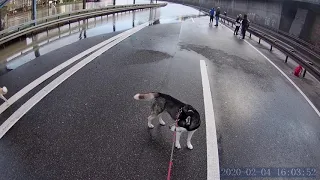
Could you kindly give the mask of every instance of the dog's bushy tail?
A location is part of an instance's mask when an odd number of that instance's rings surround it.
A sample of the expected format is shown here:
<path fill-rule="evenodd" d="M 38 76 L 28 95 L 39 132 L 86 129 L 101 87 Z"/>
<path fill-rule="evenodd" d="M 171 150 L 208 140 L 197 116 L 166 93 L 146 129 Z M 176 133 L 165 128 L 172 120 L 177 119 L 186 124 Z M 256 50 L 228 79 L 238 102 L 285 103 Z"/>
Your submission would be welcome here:
<path fill-rule="evenodd" d="M 139 100 L 150 101 L 159 96 L 159 94 L 157 93 L 147 93 L 143 94 L 139 93 L 135 95 L 134 98 L 134 99 Z"/>
<path fill-rule="evenodd" d="M 0 88 L 1 89 L 1 93 L 4 95 L 8 93 L 8 89 L 4 86 L 5 87 Z"/>

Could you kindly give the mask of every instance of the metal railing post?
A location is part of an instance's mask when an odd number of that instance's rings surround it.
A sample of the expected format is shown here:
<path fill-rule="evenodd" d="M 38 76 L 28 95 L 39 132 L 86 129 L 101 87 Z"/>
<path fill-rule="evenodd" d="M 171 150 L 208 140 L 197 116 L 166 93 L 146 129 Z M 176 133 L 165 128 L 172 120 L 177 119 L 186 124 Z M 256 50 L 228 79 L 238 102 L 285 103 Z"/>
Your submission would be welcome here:
<path fill-rule="evenodd" d="M 302 77 L 305 77 L 306 73 L 306 69 L 304 68 L 303 72 Z"/>

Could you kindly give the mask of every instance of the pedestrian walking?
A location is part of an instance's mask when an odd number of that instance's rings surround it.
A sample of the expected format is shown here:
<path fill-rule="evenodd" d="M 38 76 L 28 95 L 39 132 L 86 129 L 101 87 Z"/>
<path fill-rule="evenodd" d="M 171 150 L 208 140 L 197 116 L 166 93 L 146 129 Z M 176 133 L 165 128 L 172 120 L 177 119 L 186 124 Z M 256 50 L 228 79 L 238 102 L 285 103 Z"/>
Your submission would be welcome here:
<path fill-rule="evenodd" d="M 244 14 L 244 17 L 241 23 L 242 27 L 241 25 L 242 35 L 242 39 L 246 38 L 245 37 L 246 32 L 249 27 L 249 24 L 250 22 L 247 17 L 247 14 Z"/>
<path fill-rule="evenodd" d="M 218 26 L 218 23 L 220 15 L 220 7 L 218 7 L 216 11 L 215 17 L 216 19 L 216 25 L 214 26 Z"/>
<path fill-rule="evenodd" d="M 234 35 L 238 35 L 238 32 L 240 28 L 242 15 L 240 14 L 239 14 L 236 19 L 235 26 L 236 24 L 235 32 L 234 30 Z"/>
<path fill-rule="evenodd" d="M 212 24 L 213 23 L 214 13 L 214 8 L 212 8 L 209 12 L 210 16 L 210 20 L 209 24 Z"/>

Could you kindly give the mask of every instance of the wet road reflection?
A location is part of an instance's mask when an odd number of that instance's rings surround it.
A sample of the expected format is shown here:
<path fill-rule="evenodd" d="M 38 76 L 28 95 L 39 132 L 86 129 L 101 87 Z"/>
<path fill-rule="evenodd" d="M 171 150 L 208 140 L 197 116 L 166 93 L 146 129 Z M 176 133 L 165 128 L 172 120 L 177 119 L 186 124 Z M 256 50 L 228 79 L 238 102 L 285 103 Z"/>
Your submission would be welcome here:
<path fill-rule="evenodd" d="M 132 16 L 132 27 L 135 27 L 135 11 L 133 11 Z"/>
<path fill-rule="evenodd" d="M 43 7 L 39 7 L 37 11 L 37 18 L 42 18 L 47 16 L 51 16 L 62 13 L 66 13 L 82 9 L 82 3 L 77 3 L 73 4 L 69 4 L 61 5 L 60 6 L 52 4 L 48 7 L 49 6 Z M 5 23 L 5 28 L 7 28 L 21 24 L 32 20 L 31 17 L 32 13 L 30 9 L 29 11 L 22 13 L 16 14 L 13 16 L 8 16 Z M 104 0 L 100 2 L 87 2 L 86 4 L 86 9 L 99 8 L 113 5 L 113 0 Z M 115 4 L 118 5 L 122 5 L 131 4 L 134 2 L 131 0 L 116 0 Z M 151 2 L 148 0 L 139 0 L 134 3 L 136 4 L 140 4 L 147 3 Z"/>
<path fill-rule="evenodd" d="M 83 39 L 99 35 L 113 32 L 126 30 L 149 21 L 155 21 L 151 24 L 167 23 L 183 21 L 191 17 L 199 16 L 199 11 L 190 7 L 169 3 L 166 7 L 144 10 L 139 10 L 131 12 L 102 16 L 88 19 L 62 26 L 61 27 L 37 34 L 33 37 L 29 37 L 0 50 L 0 67 L 6 67 L 5 71 L 0 69 L 0 75 L 35 59 L 40 56 L 57 49 Z"/>
<path fill-rule="evenodd" d="M 116 17 L 115 19 L 115 14 L 111 15 L 113 16 L 113 32 L 117 31 L 116 30 L 115 25 L 116 27 L 116 19 L 115 21 Z"/>
<path fill-rule="evenodd" d="M 80 31 L 79 38 L 81 40 L 83 38 L 87 38 L 86 31 L 88 22 L 87 24 L 85 19 L 84 21 L 83 19 L 83 23 Z M 82 36 L 83 33 L 83 37 Z"/>
<path fill-rule="evenodd" d="M 36 57 L 40 57 L 39 46 L 38 44 L 34 44 L 33 48 L 35 56 Z M 32 40 L 36 42 L 37 40 L 37 35 L 36 35 L 32 37 L 34 39 Z"/>

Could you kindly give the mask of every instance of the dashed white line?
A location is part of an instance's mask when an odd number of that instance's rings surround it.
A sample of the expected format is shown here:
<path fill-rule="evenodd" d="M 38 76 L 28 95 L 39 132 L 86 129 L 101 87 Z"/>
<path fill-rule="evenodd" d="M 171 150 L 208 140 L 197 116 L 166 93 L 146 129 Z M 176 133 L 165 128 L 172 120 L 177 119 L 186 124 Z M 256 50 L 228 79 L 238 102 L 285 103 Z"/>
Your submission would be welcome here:
<path fill-rule="evenodd" d="M 190 19 L 194 22 L 193 23 L 195 22 L 193 18 Z"/>
<path fill-rule="evenodd" d="M 63 73 L 51 82 L 37 93 L 25 103 L 8 118 L 0 127 L 0 139 L 4 136 L 7 131 L 25 114 L 42 99 L 47 95 L 59 85 L 87 64 L 106 51 L 117 44 L 122 41 L 136 32 L 137 32 L 148 25 L 150 23 L 145 23 L 135 28 L 131 29 L 130 33 L 127 33 L 119 38 L 115 40 L 98 50 L 79 62 L 75 65 Z"/>
<path fill-rule="evenodd" d="M 289 78 L 287 74 L 286 74 L 274 63 L 266 56 L 259 50 L 246 40 L 243 40 L 254 49 L 262 56 L 272 64 L 286 79 L 292 84 L 305 99 L 308 103 L 313 109 L 320 118 L 320 113 L 319 111 L 312 102 L 300 88 Z M 230 28 L 226 26 L 221 23 L 222 25 L 226 27 L 231 31 L 233 32 Z"/>
<path fill-rule="evenodd" d="M 212 97 L 210 87 L 206 64 L 204 60 L 200 60 L 200 65 L 202 81 L 203 90 L 204 102 L 205 112 L 206 130 L 207 152 L 207 180 L 215 180 L 220 179 L 219 160 L 218 149 L 217 140 L 216 129 L 214 112 L 213 108 Z"/>

